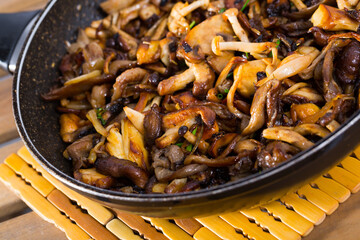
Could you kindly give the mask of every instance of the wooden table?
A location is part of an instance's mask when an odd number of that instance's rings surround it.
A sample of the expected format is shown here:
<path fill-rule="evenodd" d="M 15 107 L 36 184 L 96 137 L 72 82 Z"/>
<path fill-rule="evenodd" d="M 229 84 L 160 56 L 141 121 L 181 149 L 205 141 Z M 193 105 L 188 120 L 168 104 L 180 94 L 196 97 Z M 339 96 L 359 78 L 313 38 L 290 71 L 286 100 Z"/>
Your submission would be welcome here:
<path fill-rule="evenodd" d="M 0 239 L 25 239 L 30 240 L 53 239 L 55 240 L 66 239 L 65 235 L 53 225 L 43 220 L 24 204 L 15 194 L 10 191 L 0 182 Z M 352 196 L 335 211 L 332 215 L 327 217 L 321 225 L 316 227 L 310 235 L 303 239 L 310 240 L 317 240 L 321 239 L 334 240 L 342 239 L 353 240 L 360 238 L 360 192 Z M 11 98 L 12 76 L 0 70 L 0 145 L 0 163 L 8 155 L 20 148 L 23 144 L 17 132 L 12 113 L 12 102 Z M 32 10 L 41 8 L 46 4 L 47 0 L 0 0 L 0 12 L 11 12 L 27 10 Z"/>

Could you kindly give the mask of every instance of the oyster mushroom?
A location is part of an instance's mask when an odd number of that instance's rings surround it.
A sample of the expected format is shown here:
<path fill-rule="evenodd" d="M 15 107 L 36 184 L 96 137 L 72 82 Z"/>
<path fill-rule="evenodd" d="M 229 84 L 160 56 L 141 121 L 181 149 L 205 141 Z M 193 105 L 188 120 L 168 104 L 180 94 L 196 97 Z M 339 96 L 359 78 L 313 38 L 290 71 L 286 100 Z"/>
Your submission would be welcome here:
<path fill-rule="evenodd" d="M 272 128 L 268 128 L 264 130 L 263 131 L 263 137 L 270 140 L 277 140 L 289 143 L 302 150 L 306 150 L 307 149 L 314 145 L 314 143 L 313 143 L 298 133 L 292 130 L 281 128 L 283 127 L 276 127 Z"/>
<path fill-rule="evenodd" d="M 304 136 L 305 135 L 316 135 L 322 138 L 323 138 L 330 134 L 330 131 L 323 127 L 317 124 L 300 124 L 294 128 L 294 131 Z"/>
<path fill-rule="evenodd" d="M 271 79 L 275 79 L 282 80 L 296 75 L 300 73 L 310 66 L 313 61 L 320 53 L 316 48 L 312 47 L 303 46 L 299 47 L 295 53 L 283 59 L 275 71 L 266 78 L 258 82 L 257 82 L 256 86 L 260 86 L 266 82 Z"/>
<path fill-rule="evenodd" d="M 247 127 L 243 130 L 242 135 L 248 135 L 256 131 L 262 127 L 264 125 L 265 121 L 265 110 L 267 93 L 268 93 L 274 83 L 276 85 L 277 80 L 271 80 L 265 84 L 260 87 L 255 93 L 253 101 L 250 109 L 251 115 L 250 121 Z"/>
<path fill-rule="evenodd" d="M 144 129 L 144 120 L 145 116 L 144 114 L 126 106 L 123 109 L 125 113 L 128 118 L 134 125 L 141 134 L 144 134 L 145 130 Z"/>
<path fill-rule="evenodd" d="M 136 128 L 129 119 L 125 119 L 121 121 L 121 128 L 122 136 L 123 140 L 124 152 L 126 159 L 136 163 L 138 166 L 146 170 L 150 168 L 150 165 L 148 157 L 148 152 L 146 148 L 145 149 L 144 137 Z"/>

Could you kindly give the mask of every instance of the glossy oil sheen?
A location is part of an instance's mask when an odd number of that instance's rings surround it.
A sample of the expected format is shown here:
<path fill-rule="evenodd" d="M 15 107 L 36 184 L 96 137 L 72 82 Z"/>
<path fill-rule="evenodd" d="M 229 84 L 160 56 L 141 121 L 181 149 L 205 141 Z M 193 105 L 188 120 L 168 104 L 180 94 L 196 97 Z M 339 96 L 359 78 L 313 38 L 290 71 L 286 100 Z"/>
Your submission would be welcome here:
<path fill-rule="evenodd" d="M 66 52 L 64 42 L 68 40 L 74 42 L 78 27 L 85 28 L 92 20 L 103 18 L 104 14 L 98 8 L 99 1 L 90 1 L 84 0 L 78 1 L 65 0 L 61 1 L 51 1 L 40 17 L 24 47 L 23 51 L 14 80 L 13 104 L 16 121 L 19 131 L 28 148 L 43 167 L 55 177 L 74 190 L 108 206 L 138 214 L 154 217 L 185 218 L 185 217 L 202 216 L 221 213 L 262 204 L 280 197 L 288 192 L 296 189 L 327 170 L 349 153 L 359 142 L 360 119 L 358 112 L 339 130 L 325 139 L 321 140 L 317 145 L 273 169 L 252 175 L 246 178 L 209 189 L 186 193 L 170 195 L 151 194 L 147 195 L 128 194 L 95 188 L 78 181 L 72 177 L 71 163 L 62 157 L 62 153 L 65 147 L 59 136 L 59 116 L 55 109 L 57 103 L 44 102 L 41 98 L 41 94 L 48 92 L 50 88 L 54 86 L 59 75 L 58 66 L 62 57 Z"/>

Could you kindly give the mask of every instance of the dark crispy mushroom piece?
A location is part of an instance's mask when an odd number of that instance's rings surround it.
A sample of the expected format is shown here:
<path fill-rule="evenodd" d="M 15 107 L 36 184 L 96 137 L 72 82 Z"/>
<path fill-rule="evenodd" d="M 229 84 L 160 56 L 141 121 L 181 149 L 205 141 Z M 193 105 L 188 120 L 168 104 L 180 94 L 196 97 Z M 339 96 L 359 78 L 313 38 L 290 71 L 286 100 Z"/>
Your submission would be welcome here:
<path fill-rule="evenodd" d="M 76 171 L 82 167 L 86 166 L 87 159 L 89 155 L 90 151 L 96 144 L 99 140 L 100 138 L 99 134 L 90 134 L 76 141 L 67 147 L 65 151 L 73 163 L 73 167 L 74 171 Z"/>
<path fill-rule="evenodd" d="M 141 188 L 144 188 L 148 180 L 148 174 L 145 170 L 141 168 L 135 163 L 131 161 L 117 158 L 113 156 L 103 158 L 98 158 L 95 163 L 96 170 L 103 174 L 108 175 L 112 177 L 117 178 L 125 177 L 129 179 L 136 185 Z"/>
<path fill-rule="evenodd" d="M 342 48 L 348 44 L 348 42 L 344 41 L 342 45 L 343 46 L 339 46 L 333 47 L 326 53 L 324 60 L 322 72 L 323 80 L 323 86 L 324 96 L 326 100 L 326 101 L 330 101 L 339 94 L 343 92 L 341 88 L 335 80 L 333 75 L 334 69 L 334 60 L 336 56 L 336 54 L 340 52 Z"/>
<path fill-rule="evenodd" d="M 115 78 L 115 76 L 113 75 L 103 75 L 96 77 L 82 81 L 81 82 L 68 85 L 65 85 L 59 88 L 55 88 L 51 90 L 47 93 L 43 95 L 42 96 L 43 99 L 48 101 L 59 100 L 65 98 L 74 96 L 81 93 L 89 90 L 94 86 L 100 84 L 108 83 L 112 82 Z"/>
<path fill-rule="evenodd" d="M 328 43 L 329 38 L 331 35 L 330 33 L 326 33 L 325 31 L 318 27 L 313 27 L 309 29 L 309 33 L 312 33 L 317 44 L 323 47 L 324 45 L 325 47 Z"/>
<path fill-rule="evenodd" d="M 286 161 L 296 154 L 300 151 L 299 149 L 289 144 L 279 141 L 275 141 L 270 143 L 261 151 L 257 157 L 258 166 L 262 168 L 263 169 L 268 169 L 273 167 L 277 165 L 282 162 Z"/>
<path fill-rule="evenodd" d="M 148 147 L 153 146 L 156 139 L 161 136 L 161 121 L 162 121 L 160 113 L 160 109 L 156 104 L 152 106 L 150 111 L 145 115 L 144 122 L 144 138 L 145 142 Z"/>
<path fill-rule="evenodd" d="M 354 85 L 357 80 L 359 76 L 360 64 L 360 44 L 358 41 L 354 40 L 351 43 L 344 48 L 336 62 L 335 74 L 338 80 L 344 85 L 345 85 L 349 84 Z"/>
<path fill-rule="evenodd" d="M 281 98 L 282 94 L 284 91 L 280 82 L 281 81 L 275 81 L 271 87 L 267 94 L 266 101 L 267 121 L 267 125 L 268 127 L 272 127 L 277 125 L 281 125 L 281 124 L 280 120 L 283 113 L 282 114 Z"/>

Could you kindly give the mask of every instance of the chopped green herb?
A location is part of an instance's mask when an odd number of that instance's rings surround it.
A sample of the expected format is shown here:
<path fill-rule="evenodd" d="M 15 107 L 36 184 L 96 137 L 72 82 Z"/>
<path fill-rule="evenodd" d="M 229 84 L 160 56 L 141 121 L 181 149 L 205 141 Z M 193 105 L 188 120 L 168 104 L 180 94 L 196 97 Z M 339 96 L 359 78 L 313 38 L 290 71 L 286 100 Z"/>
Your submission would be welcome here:
<path fill-rule="evenodd" d="M 276 42 L 276 48 L 278 48 L 281 42 L 279 38 Z"/>
<path fill-rule="evenodd" d="M 186 150 L 186 151 L 191 152 L 193 148 L 193 146 L 194 145 L 191 144 L 187 145 Z"/>
<path fill-rule="evenodd" d="M 273 56 L 272 52 L 271 51 L 268 55 L 268 57 L 272 58 Z"/>
<path fill-rule="evenodd" d="M 178 147 L 182 147 L 183 143 L 176 143 L 175 145 L 180 146 Z"/>
<path fill-rule="evenodd" d="M 195 25 L 197 23 L 194 21 L 193 20 L 189 26 L 191 30 Z"/>
<path fill-rule="evenodd" d="M 249 59 L 249 53 L 247 52 L 245 52 L 246 58 Z"/>
<path fill-rule="evenodd" d="M 243 12 L 247 6 L 250 0 L 247 0 L 243 6 L 240 11 Z"/>
<path fill-rule="evenodd" d="M 97 118 L 101 121 L 102 125 L 105 125 L 106 123 L 106 122 L 103 118 L 102 116 L 105 112 L 106 111 L 102 108 L 97 108 L 96 111 Z"/>
<path fill-rule="evenodd" d="M 217 95 L 218 99 L 222 100 L 224 98 L 223 94 L 220 93 Z"/>
<path fill-rule="evenodd" d="M 221 8 L 219 12 L 220 13 L 224 13 L 226 10 L 226 8 Z"/>
<path fill-rule="evenodd" d="M 196 135 L 197 130 L 197 126 L 192 132 L 193 135 Z"/>
<path fill-rule="evenodd" d="M 228 74 L 227 77 L 227 78 L 231 78 L 233 74 L 233 72 L 232 72 Z"/>
<path fill-rule="evenodd" d="M 225 93 L 229 93 L 229 89 L 225 89 L 224 91 Z"/>

